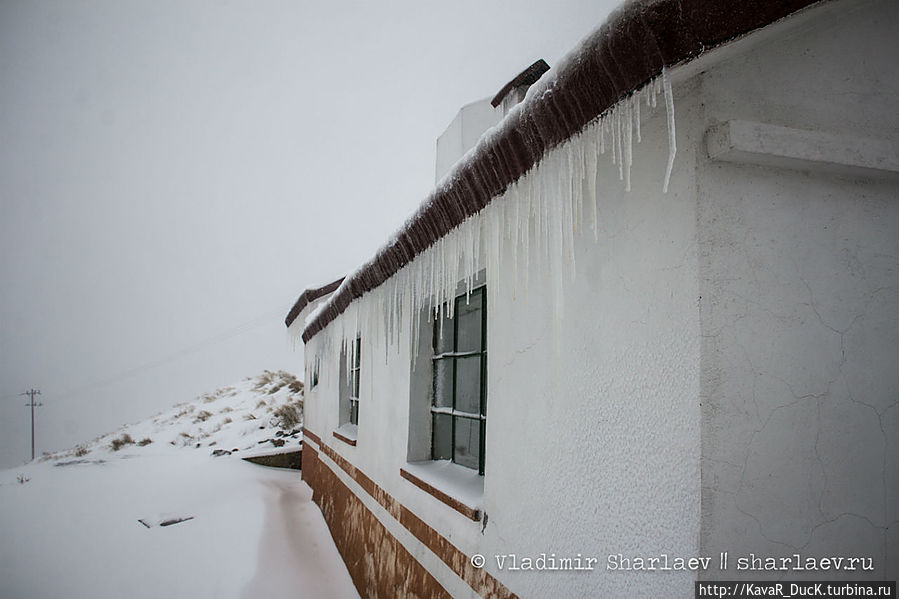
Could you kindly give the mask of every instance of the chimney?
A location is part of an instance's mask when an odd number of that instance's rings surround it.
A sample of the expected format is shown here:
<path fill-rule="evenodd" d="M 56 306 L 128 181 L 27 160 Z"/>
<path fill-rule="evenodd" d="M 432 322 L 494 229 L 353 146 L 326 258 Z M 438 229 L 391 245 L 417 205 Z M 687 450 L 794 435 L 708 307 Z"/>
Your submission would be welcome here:
<path fill-rule="evenodd" d="M 534 63 L 505 85 L 492 100 L 484 99 L 463 106 L 446 129 L 437 139 L 435 182 L 439 181 L 478 141 L 489 128 L 499 123 L 512 107 L 523 99 L 528 88 L 550 68 L 544 60 L 540 59 Z"/>

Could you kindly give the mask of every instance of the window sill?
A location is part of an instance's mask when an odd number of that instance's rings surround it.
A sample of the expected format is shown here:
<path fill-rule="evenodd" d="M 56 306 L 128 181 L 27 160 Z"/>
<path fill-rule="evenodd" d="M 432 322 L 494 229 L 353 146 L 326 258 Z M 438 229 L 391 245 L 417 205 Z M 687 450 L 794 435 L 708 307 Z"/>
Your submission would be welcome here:
<path fill-rule="evenodd" d="M 355 447 L 357 444 L 357 425 L 346 423 L 348 424 L 341 425 L 337 430 L 333 431 L 333 436 L 337 439 L 351 446 Z"/>
<path fill-rule="evenodd" d="M 475 471 L 453 463 L 447 460 L 409 463 L 400 470 L 400 475 L 419 488 L 473 521 L 480 521 L 482 512 L 480 508 L 483 498 L 483 477 Z"/>

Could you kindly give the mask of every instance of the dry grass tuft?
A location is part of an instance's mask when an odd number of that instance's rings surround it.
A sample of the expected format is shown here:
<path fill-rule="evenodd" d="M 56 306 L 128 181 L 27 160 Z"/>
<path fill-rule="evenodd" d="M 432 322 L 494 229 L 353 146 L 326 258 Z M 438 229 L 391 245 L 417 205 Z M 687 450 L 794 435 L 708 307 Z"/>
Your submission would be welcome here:
<path fill-rule="evenodd" d="M 134 444 L 132 437 L 126 433 L 120 437 L 112 440 L 110 446 L 113 451 L 119 451 L 123 446 Z"/>
<path fill-rule="evenodd" d="M 274 412 L 275 417 L 278 418 L 280 428 L 285 429 L 292 429 L 299 425 L 302 421 L 301 405 L 288 403 L 280 406 Z"/>
<path fill-rule="evenodd" d="M 204 422 L 214 415 L 207 410 L 203 410 L 195 415 L 194 423 Z"/>

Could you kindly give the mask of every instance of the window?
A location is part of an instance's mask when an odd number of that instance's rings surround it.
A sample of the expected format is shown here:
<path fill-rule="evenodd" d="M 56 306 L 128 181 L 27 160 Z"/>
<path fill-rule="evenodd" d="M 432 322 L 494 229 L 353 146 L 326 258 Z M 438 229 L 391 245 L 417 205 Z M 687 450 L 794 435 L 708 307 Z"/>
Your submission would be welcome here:
<path fill-rule="evenodd" d="M 486 287 L 480 287 L 467 296 L 463 294 L 455 298 L 454 319 L 443 316 L 433 326 L 433 383 L 431 412 L 432 424 L 432 460 L 450 459 L 456 463 L 484 473 L 484 447 L 486 427 L 486 370 L 487 366 L 486 335 Z"/>
<path fill-rule="evenodd" d="M 320 359 L 318 355 L 314 355 L 312 363 L 311 384 L 311 389 L 317 388 L 319 381 L 320 363 Z"/>
<path fill-rule="evenodd" d="M 361 337 L 356 337 L 354 344 L 354 349 L 352 353 L 352 363 L 350 367 L 348 392 L 349 412 L 349 424 L 358 425 L 360 369 Z"/>

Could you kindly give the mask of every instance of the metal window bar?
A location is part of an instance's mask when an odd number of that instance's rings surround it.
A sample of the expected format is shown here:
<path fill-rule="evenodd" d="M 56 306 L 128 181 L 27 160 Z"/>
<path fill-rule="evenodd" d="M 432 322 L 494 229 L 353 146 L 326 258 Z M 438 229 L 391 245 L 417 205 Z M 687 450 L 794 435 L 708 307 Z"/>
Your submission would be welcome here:
<path fill-rule="evenodd" d="M 453 325 L 453 350 L 433 356 L 432 361 L 435 365 L 434 376 L 434 401 L 437 401 L 436 364 L 442 360 L 452 361 L 452 378 L 451 399 L 452 407 L 431 405 L 432 421 L 432 458 L 437 458 L 434 442 L 437 415 L 451 415 L 451 460 L 457 462 L 455 444 L 457 419 L 479 420 L 478 473 L 484 475 L 486 424 L 486 369 L 487 365 L 486 306 L 486 287 L 482 286 L 472 290 L 470 294 L 462 294 L 455 298 Z M 480 414 L 475 414 L 456 409 L 456 387 L 457 363 L 460 358 L 480 356 L 480 377 L 479 386 Z M 458 352 L 458 328 L 459 302 L 468 301 L 475 292 L 479 292 L 480 300 L 481 332 L 480 351 Z M 434 323 L 434 332 L 433 345 L 436 351 L 443 321 L 442 316 L 440 321 Z"/>
<path fill-rule="evenodd" d="M 354 343 L 353 362 L 350 371 L 350 388 L 349 393 L 350 415 L 349 421 L 351 424 L 358 425 L 359 402 L 360 373 L 361 367 L 361 337 L 357 337 Z"/>
<path fill-rule="evenodd" d="M 311 382 L 311 388 L 316 388 L 319 382 L 320 364 L 320 358 L 316 355 L 313 359 L 312 371 Z"/>

